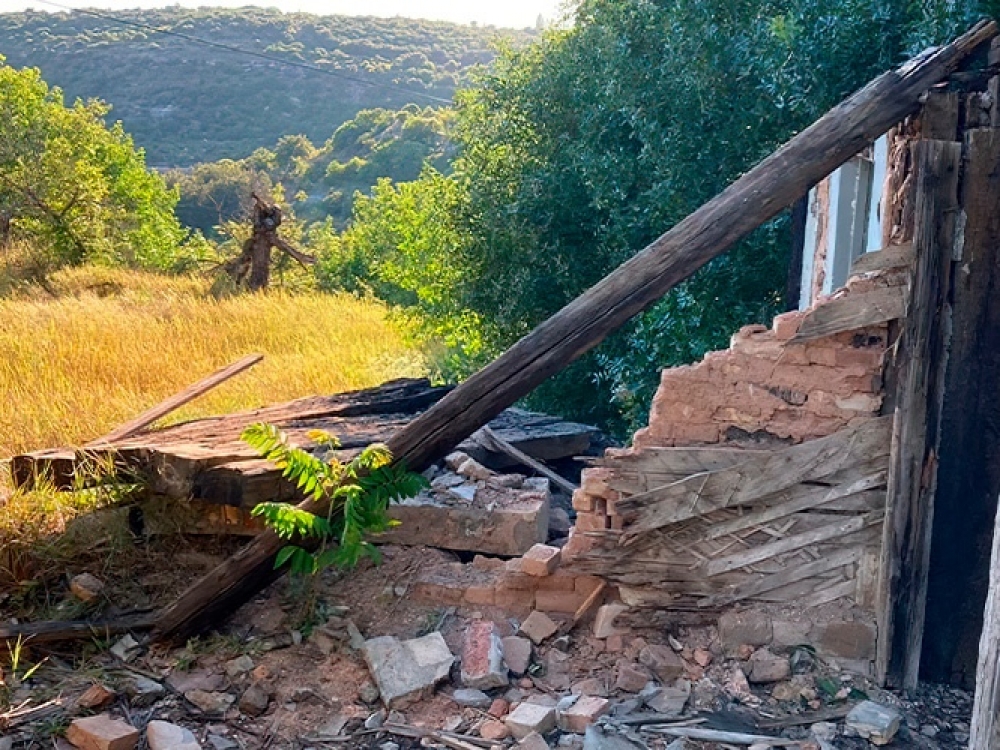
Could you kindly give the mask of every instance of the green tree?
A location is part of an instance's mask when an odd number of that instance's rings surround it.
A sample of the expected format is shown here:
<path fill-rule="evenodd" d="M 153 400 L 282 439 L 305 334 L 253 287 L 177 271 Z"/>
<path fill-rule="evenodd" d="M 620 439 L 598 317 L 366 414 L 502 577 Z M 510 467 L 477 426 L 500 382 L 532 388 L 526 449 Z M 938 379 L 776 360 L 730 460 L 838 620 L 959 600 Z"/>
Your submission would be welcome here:
<path fill-rule="evenodd" d="M 184 234 L 172 211 L 178 198 L 157 175 L 146 169 L 143 154 L 118 124 L 106 126 L 107 105 L 94 101 L 65 106 L 60 90 L 48 88 L 37 69 L 16 70 L 4 64 L 0 56 L 0 195 L 0 215 L 9 237 L 23 239 L 38 252 L 47 253 L 55 263 L 77 264 L 90 260 L 156 268 L 170 268 Z"/>

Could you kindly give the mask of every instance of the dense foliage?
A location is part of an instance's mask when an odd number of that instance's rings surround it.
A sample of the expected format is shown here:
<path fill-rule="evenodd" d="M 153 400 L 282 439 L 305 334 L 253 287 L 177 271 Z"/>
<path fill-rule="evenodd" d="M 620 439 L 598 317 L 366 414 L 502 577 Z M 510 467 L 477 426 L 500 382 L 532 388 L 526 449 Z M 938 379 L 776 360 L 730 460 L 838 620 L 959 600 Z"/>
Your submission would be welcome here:
<path fill-rule="evenodd" d="M 114 18 L 323 68 L 329 75 L 202 45 L 181 37 L 157 33 L 80 13 L 0 13 L 0 50 L 15 66 L 37 66 L 49 82 L 62 87 L 72 99 L 97 97 L 111 104 L 126 128 L 147 151 L 150 163 L 158 167 L 186 166 L 203 161 L 244 158 L 261 145 L 276 143 L 283 135 L 300 133 L 317 143 L 361 110 L 376 107 L 398 109 L 410 103 L 429 104 L 419 93 L 449 99 L 472 66 L 492 60 L 492 41 L 499 36 L 521 42 L 534 37 L 534 31 L 501 30 L 412 19 L 310 15 L 257 8 L 223 9 L 171 9 L 114 11 Z"/>
<path fill-rule="evenodd" d="M 178 198 L 157 175 L 146 169 L 142 151 L 137 149 L 118 123 L 106 125 L 107 106 L 94 101 L 65 106 L 61 91 L 49 88 L 36 69 L 17 70 L 4 64 L 0 56 L 0 176 L 0 247 L 19 241 L 30 243 L 35 257 L 43 267 L 97 261 L 168 269 L 175 261 L 183 232 L 172 211 Z"/>
<path fill-rule="evenodd" d="M 925 43 L 945 41 L 982 10 L 977 3 L 840 0 L 818 3 L 813 0 L 679 0 L 667 3 L 638 0 L 582 0 L 571 29 L 551 31 L 535 46 L 507 50 L 458 97 L 455 134 L 461 151 L 450 179 L 455 185 L 449 212 L 399 212 L 398 205 L 430 203 L 443 191 L 440 177 L 432 173 L 414 185 L 383 188 L 361 205 L 349 232 L 355 257 L 400 259 L 386 248 L 385 236 L 410 237 L 410 230 L 446 238 L 449 271 L 462 280 L 434 302 L 433 326 L 442 328 L 441 311 L 462 310 L 458 331 L 469 318 L 479 321 L 476 350 L 488 357 L 514 341 L 713 195 L 845 95 Z M 709 349 L 724 347 L 731 332 L 750 321 L 765 321 L 781 308 L 788 263 L 787 217 L 780 217 L 704 269 L 580 363 L 542 388 L 534 397 L 546 407 L 605 424 L 640 421 L 656 385 L 658 368 L 692 361 Z M 377 274 L 382 261 L 369 261 Z"/>
<path fill-rule="evenodd" d="M 303 135 L 284 135 L 273 148 L 258 148 L 246 159 L 202 163 L 188 169 L 169 170 L 164 175 L 168 182 L 180 188 L 181 198 L 176 211 L 184 225 L 210 235 L 217 226 L 241 216 L 245 212 L 248 197 L 253 189 L 269 194 L 277 184 L 291 201 L 299 218 L 310 223 L 329 218 L 341 229 L 352 213 L 355 192 L 367 193 L 383 178 L 404 182 L 416 180 L 426 164 L 447 172 L 454 149 L 448 137 L 452 110 L 410 105 L 399 111 L 380 109 L 363 110 L 342 125 L 319 147 Z"/>

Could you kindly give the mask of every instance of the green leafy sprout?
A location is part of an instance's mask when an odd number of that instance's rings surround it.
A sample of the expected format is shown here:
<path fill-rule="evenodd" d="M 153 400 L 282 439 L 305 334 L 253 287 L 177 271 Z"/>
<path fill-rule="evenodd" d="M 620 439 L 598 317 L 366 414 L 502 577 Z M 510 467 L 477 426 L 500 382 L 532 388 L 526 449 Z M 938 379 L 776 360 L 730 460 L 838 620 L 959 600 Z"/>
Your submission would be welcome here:
<path fill-rule="evenodd" d="M 379 551 L 367 539 L 368 535 L 383 532 L 398 524 L 387 515 L 389 503 L 416 495 L 428 485 L 424 477 L 408 470 L 403 462 L 393 463 L 392 454 L 384 444 L 371 444 L 345 464 L 332 452 L 341 445 L 335 436 L 320 430 L 309 432 L 309 438 L 328 452 L 322 459 L 305 450 L 291 445 L 288 436 L 274 425 L 260 423 L 247 426 L 241 438 L 264 458 L 274 463 L 306 498 L 318 503 L 326 501 L 328 511 L 322 516 L 287 503 L 265 502 L 255 506 L 251 514 L 260 518 L 284 540 L 317 539 L 319 543 L 314 553 L 299 544 L 287 544 L 276 556 L 275 569 L 288 563 L 290 572 L 299 575 L 313 575 L 332 565 L 347 568 L 354 567 L 363 556 L 380 563 Z"/>

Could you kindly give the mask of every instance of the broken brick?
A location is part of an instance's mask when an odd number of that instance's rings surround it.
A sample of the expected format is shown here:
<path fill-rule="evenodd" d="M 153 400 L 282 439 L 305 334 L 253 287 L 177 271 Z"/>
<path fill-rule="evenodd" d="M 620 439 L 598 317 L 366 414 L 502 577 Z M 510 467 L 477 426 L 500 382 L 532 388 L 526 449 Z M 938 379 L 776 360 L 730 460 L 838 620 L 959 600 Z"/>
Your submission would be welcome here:
<path fill-rule="evenodd" d="M 139 731 L 124 721 L 113 718 L 107 714 L 101 714 L 95 716 L 75 719 L 70 725 L 66 732 L 66 739 L 72 744 L 81 750 L 134 750 L 138 743 L 139 737 Z"/>
<path fill-rule="evenodd" d="M 521 569 L 526 574 L 539 577 L 552 575 L 559 566 L 561 554 L 559 548 L 543 544 L 535 544 L 521 557 Z"/>

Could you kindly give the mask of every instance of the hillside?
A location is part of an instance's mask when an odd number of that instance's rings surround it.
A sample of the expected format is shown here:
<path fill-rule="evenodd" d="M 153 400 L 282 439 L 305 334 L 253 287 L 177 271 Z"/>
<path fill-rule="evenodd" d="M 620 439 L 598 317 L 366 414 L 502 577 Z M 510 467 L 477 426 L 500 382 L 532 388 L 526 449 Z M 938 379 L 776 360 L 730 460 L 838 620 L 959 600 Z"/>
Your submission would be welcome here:
<path fill-rule="evenodd" d="M 249 156 L 258 146 L 276 143 L 283 135 L 302 134 L 318 144 L 362 109 L 434 103 L 420 94 L 447 99 L 473 66 L 493 59 L 493 44 L 500 36 L 517 43 L 532 37 L 535 32 L 492 29 L 410 19 L 288 14 L 261 8 L 187 10 L 176 8 L 115 12 L 121 20 L 320 67 L 331 75 L 237 53 L 79 13 L 0 13 L 0 52 L 11 66 L 37 66 L 49 83 L 63 88 L 68 99 L 97 97 L 113 105 L 112 119 L 119 119 L 147 154 L 148 164 L 159 167 L 182 167 L 205 161 Z M 359 79 L 385 85 L 370 86 L 351 79 Z"/>

